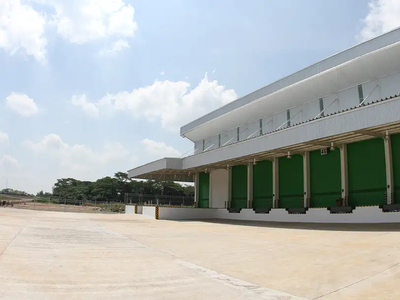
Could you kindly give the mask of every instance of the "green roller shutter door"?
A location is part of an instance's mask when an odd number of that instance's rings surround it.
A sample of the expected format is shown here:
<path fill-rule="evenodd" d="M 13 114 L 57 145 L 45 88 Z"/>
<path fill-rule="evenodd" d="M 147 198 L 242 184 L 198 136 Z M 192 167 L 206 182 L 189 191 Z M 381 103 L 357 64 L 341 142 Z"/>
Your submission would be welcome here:
<path fill-rule="evenodd" d="M 273 186 L 272 161 L 261 161 L 253 166 L 253 208 L 271 208 L 272 206 Z"/>
<path fill-rule="evenodd" d="M 247 206 L 247 166 L 243 165 L 238 165 L 240 166 L 236 166 L 232 167 L 232 192 L 231 196 L 232 198 L 231 207 L 234 208 L 246 208 Z"/>
<path fill-rule="evenodd" d="M 286 157 L 279 158 L 279 189 L 280 193 L 279 198 L 279 208 L 299 208 L 303 207 L 303 195 L 304 191 L 303 174 L 303 157 L 300 155 L 293 155 L 290 159 Z"/>
<path fill-rule="evenodd" d="M 209 173 L 199 173 L 199 203 L 198 207 L 203 208 L 208 208 L 209 206 L 209 194 L 210 182 L 210 178 Z"/>
<path fill-rule="evenodd" d="M 393 173 L 394 195 L 394 203 L 399 204 L 400 204 L 400 134 L 396 134 L 391 136 L 392 150 Z"/>
<path fill-rule="evenodd" d="M 354 143 L 347 145 L 348 165 L 349 204 L 351 206 L 359 206 L 380 205 L 385 203 L 384 196 L 386 189 L 386 170 L 385 165 L 384 142 L 382 138 L 378 138 Z"/>
<path fill-rule="evenodd" d="M 336 149 L 332 151 L 328 151 L 328 154 L 322 156 L 320 150 L 310 152 L 310 207 L 329 207 L 336 206 L 336 200 L 341 198 L 341 172 L 340 153 L 340 149 Z"/>

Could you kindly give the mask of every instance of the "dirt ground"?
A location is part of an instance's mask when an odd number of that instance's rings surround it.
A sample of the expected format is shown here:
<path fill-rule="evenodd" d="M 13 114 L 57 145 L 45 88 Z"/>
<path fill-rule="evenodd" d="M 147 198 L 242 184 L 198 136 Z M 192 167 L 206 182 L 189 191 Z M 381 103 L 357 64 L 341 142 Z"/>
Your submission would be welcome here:
<path fill-rule="evenodd" d="M 143 215 L 113 215 L 51 212 L 5 208 L 0 208 L 0 299 L 41 299 L 167 299 L 262 299 L 281 300 L 305 299 L 344 300 L 400 299 L 400 226 L 396 224 L 378 225 L 315 225 L 221 222 L 201 221 L 183 222 L 146 219 Z"/>
<path fill-rule="evenodd" d="M 40 203 L 28 202 L 21 202 L 19 203 L 15 203 L 13 206 L 14 208 L 27 209 L 44 211 L 65 212 L 88 213 L 100 213 L 102 212 L 99 207 L 87 206 L 78 206 L 72 205 L 54 204 Z"/>

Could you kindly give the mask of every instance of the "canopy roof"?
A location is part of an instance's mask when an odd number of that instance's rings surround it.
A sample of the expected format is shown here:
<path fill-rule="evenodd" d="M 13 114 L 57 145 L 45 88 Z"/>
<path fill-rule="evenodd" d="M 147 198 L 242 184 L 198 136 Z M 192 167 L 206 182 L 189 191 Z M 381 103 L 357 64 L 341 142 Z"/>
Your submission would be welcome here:
<path fill-rule="evenodd" d="M 400 28 L 360 44 L 321 61 L 252 93 L 234 101 L 186 125 L 181 128 L 181 135 L 193 141 L 201 140 L 246 123 L 277 113 L 313 100 L 333 94 L 353 86 L 373 80 L 400 70 Z"/>

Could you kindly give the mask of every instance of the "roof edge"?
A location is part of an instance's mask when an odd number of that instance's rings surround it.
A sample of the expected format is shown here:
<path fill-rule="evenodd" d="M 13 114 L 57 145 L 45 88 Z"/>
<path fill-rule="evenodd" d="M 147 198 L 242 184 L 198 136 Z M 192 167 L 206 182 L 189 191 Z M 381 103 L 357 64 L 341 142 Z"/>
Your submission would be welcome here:
<path fill-rule="evenodd" d="M 351 51 L 355 51 L 354 49 L 359 48 L 365 45 L 371 44 L 376 41 L 383 40 L 371 50 L 365 49 L 363 53 L 357 56 L 361 56 L 367 54 L 396 43 L 400 41 L 400 27 L 397 28 L 375 37 L 357 44 L 351 47 L 330 56 L 291 74 L 275 81 L 255 91 L 237 99 L 196 119 L 180 128 L 180 135 L 186 138 L 185 134 L 199 127 L 204 124 L 224 115 L 234 110 L 261 98 L 285 88 L 331 69 L 354 59 L 356 57 L 349 57 L 343 61 L 325 68 L 321 68 L 320 64 L 324 63 L 329 65 L 329 61 Z M 394 35 L 393 40 L 385 43 L 384 38 L 389 35 Z M 296 77 L 300 77 L 306 75 L 304 78 L 296 79 Z M 397 40 L 394 33 L 398 34 Z M 293 81 L 288 83 L 285 84 L 285 81 Z M 308 72 L 306 71 L 310 71 L 309 74 L 303 74 Z M 309 70 L 315 68 L 318 70 Z"/>

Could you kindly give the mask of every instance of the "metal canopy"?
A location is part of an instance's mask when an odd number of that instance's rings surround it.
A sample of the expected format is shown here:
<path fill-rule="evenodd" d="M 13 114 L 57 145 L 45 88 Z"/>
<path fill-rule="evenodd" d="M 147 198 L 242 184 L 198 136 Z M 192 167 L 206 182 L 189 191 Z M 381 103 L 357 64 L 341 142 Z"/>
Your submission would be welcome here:
<path fill-rule="evenodd" d="M 330 95 L 365 82 L 373 80 L 400 70 L 400 28 L 387 34 L 352 48 L 291 75 L 247 96 L 241 98 L 186 125 L 181 128 L 181 134 L 193 141 L 198 141 L 231 129 L 241 124 L 259 119 L 300 105 L 313 100 Z M 348 61 L 344 60 L 342 56 L 348 56 Z M 360 55 L 355 57 L 354 52 Z M 379 43 L 379 48 L 375 47 Z M 318 68 L 323 70 L 318 72 Z"/>
<path fill-rule="evenodd" d="M 237 165 L 252 163 L 257 163 L 257 161 L 268 160 L 272 160 L 276 157 L 282 157 L 287 156 L 290 151 L 290 155 L 298 154 L 302 154 L 307 151 L 317 150 L 331 147 L 333 142 L 333 147 L 340 147 L 341 145 L 379 137 L 383 137 L 388 134 L 400 133 L 400 121 L 394 123 L 378 126 L 358 131 L 349 132 L 342 134 L 325 138 L 314 140 L 304 143 L 292 145 L 288 147 L 281 148 L 270 151 L 262 152 L 251 155 L 223 161 L 194 168 L 182 170 L 183 169 L 167 169 L 159 170 L 136 176 L 134 178 L 177 181 L 188 182 L 194 182 L 194 175 L 198 172 L 210 172 L 211 170 L 228 168 Z"/>

